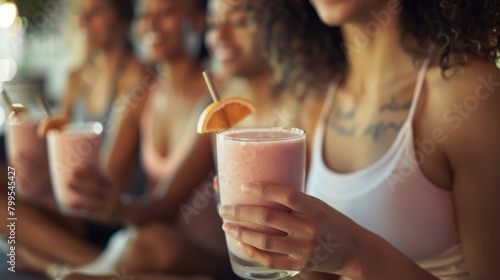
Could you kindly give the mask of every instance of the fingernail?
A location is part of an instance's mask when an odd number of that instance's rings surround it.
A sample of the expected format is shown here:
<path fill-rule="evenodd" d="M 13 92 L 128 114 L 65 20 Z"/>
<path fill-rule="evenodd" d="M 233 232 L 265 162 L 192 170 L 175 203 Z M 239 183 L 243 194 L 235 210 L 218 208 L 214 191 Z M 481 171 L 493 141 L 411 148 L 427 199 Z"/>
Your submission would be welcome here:
<path fill-rule="evenodd" d="M 224 223 L 222 227 L 222 229 L 226 232 L 230 231 L 232 230 L 232 226 L 230 224 L 226 223 Z"/>
<path fill-rule="evenodd" d="M 246 193 L 250 192 L 252 187 L 251 184 L 243 184 L 241 187 L 242 192 L 246 192 Z"/>
<path fill-rule="evenodd" d="M 229 212 L 228 206 L 221 206 L 219 210 L 219 213 L 221 217 L 227 217 Z"/>

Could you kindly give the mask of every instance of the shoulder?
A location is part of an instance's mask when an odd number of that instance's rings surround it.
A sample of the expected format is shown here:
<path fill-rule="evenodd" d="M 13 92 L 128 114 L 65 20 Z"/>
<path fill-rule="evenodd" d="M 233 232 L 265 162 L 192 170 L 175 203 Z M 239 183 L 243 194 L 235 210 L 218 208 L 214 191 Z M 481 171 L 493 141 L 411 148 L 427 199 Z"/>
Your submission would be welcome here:
<path fill-rule="evenodd" d="M 464 119 L 469 119 L 473 122 L 488 116 L 500 116 L 500 70 L 492 65 L 472 58 L 465 66 L 458 68 L 452 76 L 446 78 L 441 75 L 441 70 L 437 66 L 432 68 L 429 72 L 427 78 L 427 87 L 428 95 L 435 113 L 442 113 L 435 116 L 443 120 L 443 125 L 450 124 L 452 129 L 457 130 L 457 126 L 458 120 L 452 116 L 455 112 Z M 456 119 L 454 126 L 449 119 Z"/>
<path fill-rule="evenodd" d="M 69 114 L 73 103 L 75 99 L 81 91 L 81 89 L 83 86 L 83 67 L 80 67 L 71 71 L 68 75 L 67 78 L 65 91 L 61 98 L 61 104 L 62 110 L 65 114 Z"/>
<path fill-rule="evenodd" d="M 125 93 L 129 91 L 149 91 L 156 83 L 153 67 L 145 65 L 141 63 L 136 59 L 132 58 L 125 68 L 121 78 L 119 82 L 119 94 Z"/>
<path fill-rule="evenodd" d="M 67 87 L 70 89 L 74 89 L 81 86 L 81 85 L 83 81 L 83 74 L 84 70 L 83 67 L 72 70 L 68 75 L 67 78 Z"/>
<path fill-rule="evenodd" d="M 451 164 L 454 158 L 465 156 L 464 150 L 470 151 L 469 157 L 483 156 L 482 149 L 494 142 L 500 143 L 500 70 L 494 66 L 476 59 L 471 59 L 466 65 L 457 70 L 455 74 L 448 78 L 443 78 L 439 67 L 435 67 L 428 72 L 427 85 L 429 114 L 433 123 L 443 129 L 449 137 L 444 146 Z"/>
<path fill-rule="evenodd" d="M 126 67 L 119 81 L 118 86 L 117 97 L 121 100 L 126 102 L 141 103 L 143 106 L 153 91 L 157 88 L 158 84 L 152 67 L 143 64 L 133 57 Z"/>
<path fill-rule="evenodd" d="M 78 68 L 71 71 L 68 76 L 68 79 L 70 82 L 73 81 L 81 80 L 82 78 L 83 68 Z"/>
<path fill-rule="evenodd" d="M 119 82 L 116 95 L 117 99 L 115 107 L 122 111 L 126 112 L 138 120 L 140 119 L 143 111 L 152 97 L 158 85 L 152 68 L 142 64 L 134 58 L 126 67 Z"/>
<path fill-rule="evenodd" d="M 485 90 L 489 92 L 500 92 L 500 70 L 491 64 L 481 61 L 477 59 L 471 58 L 467 64 L 454 70 L 446 72 L 449 77 L 445 78 L 441 73 L 441 69 L 436 66 L 431 69 L 427 77 L 428 79 L 430 93 L 435 94 L 442 94 L 444 98 L 458 99 L 467 97 L 471 94 L 477 94 L 479 99 L 480 94 Z"/>

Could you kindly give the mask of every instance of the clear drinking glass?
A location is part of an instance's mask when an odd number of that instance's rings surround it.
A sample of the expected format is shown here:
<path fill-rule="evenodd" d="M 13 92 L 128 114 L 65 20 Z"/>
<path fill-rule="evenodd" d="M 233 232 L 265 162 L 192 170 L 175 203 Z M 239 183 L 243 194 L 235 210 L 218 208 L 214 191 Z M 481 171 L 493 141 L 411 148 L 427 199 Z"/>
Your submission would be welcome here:
<path fill-rule="evenodd" d="M 221 205 L 231 204 L 250 205 L 261 205 L 284 211 L 290 211 L 286 207 L 268 202 L 258 201 L 241 192 L 241 186 L 246 183 L 268 183 L 284 185 L 304 191 L 305 177 L 306 137 L 304 131 L 293 128 L 262 127 L 264 128 L 249 128 L 233 129 L 217 133 L 217 158 Z M 234 272 L 239 276 L 245 279 L 285 279 L 297 275 L 298 271 L 275 270 L 264 267 L 252 259 L 237 245 L 237 241 L 226 234 L 226 239 L 230 255 L 231 264 Z M 284 235 L 284 233 L 275 229 L 250 224 L 240 223 L 244 227 L 260 232 L 272 235 Z"/>
<path fill-rule="evenodd" d="M 37 130 L 40 122 L 45 116 L 43 112 L 34 108 L 30 108 L 27 112 L 19 116 L 11 116 L 7 119 L 6 124 L 7 155 L 10 160 L 16 160 L 19 156 L 28 157 L 37 167 L 38 165 L 43 169 L 38 171 L 48 175 L 49 172 L 48 165 L 47 147 L 45 138 L 38 137 Z M 29 190 L 25 190 L 26 186 L 20 185 L 16 182 L 16 189 L 22 193 L 25 193 Z M 24 176 L 29 176 L 29 174 L 18 174 Z M 50 188 L 49 184 L 46 188 Z"/>
<path fill-rule="evenodd" d="M 48 151 L 50 166 L 50 172 L 54 194 L 59 208 L 61 212 L 68 215 L 77 216 L 83 215 L 82 211 L 71 210 L 67 207 L 76 199 L 76 194 L 68 186 L 69 181 L 74 171 L 84 165 L 99 165 L 99 154 L 102 138 L 103 125 L 98 122 L 89 122 L 85 123 L 73 123 L 68 125 L 61 131 L 53 130 L 48 133 L 47 138 Z"/>

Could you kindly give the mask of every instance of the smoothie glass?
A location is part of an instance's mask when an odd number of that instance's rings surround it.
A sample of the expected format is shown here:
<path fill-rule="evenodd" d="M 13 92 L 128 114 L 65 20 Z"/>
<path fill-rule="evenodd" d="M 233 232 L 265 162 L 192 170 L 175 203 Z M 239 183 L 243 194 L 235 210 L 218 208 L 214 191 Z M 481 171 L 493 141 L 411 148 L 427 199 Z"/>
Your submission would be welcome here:
<path fill-rule="evenodd" d="M 84 216 L 84 211 L 72 210 L 67 207 L 74 202 L 77 196 L 68 186 L 69 181 L 74 171 L 79 168 L 86 165 L 93 165 L 98 166 L 100 161 L 99 154 L 102 138 L 103 125 L 98 122 L 88 122 L 86 123 L 73 123 L 66 126 L 62 131 L 54 130 L 50 131 L 47 136 L 47 142 L 50 166 L 50 172 L 54 194 L 59 208 L 62 213 L 73 216 Z"/>
<path fill-rule="evenodd" d="M 41 138 L 37 136 L 37 129 L 40 122 L 45 116 L 42 112 L 31 107 L 28 112 L 19 116 L 12 116 L 8 118 L 6 127 L 7 137 L 7 155 L 9 159 L 14 160 L 21 156 L 27 157 L 32 160 L 34 165 L 42 167 L 39 174 L 48 176 L 49 173 L 47 157 L 47 147 L 45 138 Z M 25 187 L 16 183 L 16 189 L 22 194 L 27 192 Z M 29 176 L 29 174 L 20 174 L 17 176 Z M 50 191 L 50 185 L 44 186 Z"/>
<path fill-rule="evenodd" d="M 293 128 L 289 129 L 283 128 L 265 127 L 261 128 L 249 128 L 233 129 L 217 133 L 217 158 L 221 205 L 231 204 L 258 205 L 265 206 L 284 211 L 290 210 L 283 206 L 253 199 L 241 192 L 241 186 L 246 183 L 269 183 L 289 186 L 304 192 L 305 177 L 306 137 L 304 131 Z M 297 275 L 298 271 L 275 270 L 264 267 L 252 259 L 237 245 L 237 241 L 226 234 L 226 238 L 233 270 L 237 275 L 245 279 L 284 279 Z M 284 235 L 285 233 L 273 229 L 251 224 L 239 223 L 245 227 L 260 232 L 272 235 Z"/>

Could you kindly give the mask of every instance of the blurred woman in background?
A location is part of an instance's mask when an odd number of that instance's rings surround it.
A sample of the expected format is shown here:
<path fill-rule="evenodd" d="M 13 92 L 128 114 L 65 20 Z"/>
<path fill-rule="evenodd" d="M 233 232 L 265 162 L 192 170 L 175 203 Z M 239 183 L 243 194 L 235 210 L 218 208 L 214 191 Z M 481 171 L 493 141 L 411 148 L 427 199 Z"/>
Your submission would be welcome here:
<path fill-rule="evenodd" d="M 123 250 L 120 259 L 110 269 L 122 267 L 132 273 L 145 273 L 161 275 L 178 274 L 189 275 L 204 274 L 217 277 L 227 272 L 228 262 L 223 233 L 220 229 L 221 221 L 216 211 L 210 175 L 213 170 L 210 136 L 197 134 L 195 129 L 198 117 L 211 100 L 201 73 L 204 69 L 203 63 L 206 53 L 202 45 L 206 22 L 206 1 L 193 0 L 185 1 L 163 0 L 150 0 L 143 2 L 142 13 L 136 29 L 149 46 L 151 59 L 158 64 L 158 82 L 151 91 L 141 117 L 141 155 L 148 181 L 148 193 L 141 197 L 121 196 L 112 191 L 116 183 L 103 171 L 91 167 L 85 168 L 76 173 L 70 185 L 81 197 L 71 208 L 85 210 L 98 220 L 125 222 L 132 226 L 128 230 L 133 232 L 131 240 Z M 123 167 L 131 162 L 116 162 Z"/>
<path fill-rule="evenodd" d="M 139 120 L 146 98 L 151 76 L 146 69 L 134 56 L 132 46 L 129 39 L 131 25 L 134 18 L 135 1 L 101 0 L 83 0 L 79 9 L 79 26 L 85 34 L 86 61 L 69 75 L 67 90 L 62 97 L 59 117 L 50 121 L 56 123 L 62 119 L 70 119 L 75 122 L 98 121 L 103 123 L 108 145 L 103 148 L 104 169 L 121 184 L 127 183 L 137 161 L 136 147 L 139 143 Z M 63 217 L 57 212 L 55 202 L 48 179 L 43 180 L 45 174 L 39 174 L 40 169 L 33 165 L 28 155 L 14 161 L 20 166 L 18 179 L 23 183 L 30 183 L 37 186 L 38 190 L 22 194 L 16 210 L 23 219 L 18 222 L 17 248 L 18 257 L 27 270 L 33 269 L 43 273 L 44 269 L 40 268 L 38 259 L 54 262 L 62 262 L 75 266 L 85 264 L 95 259 L 106 244 L 109 237 L 116 229 L 115 227 L 103 226 L 80 219 Z M 126 171 L 116 169 L 116 161 L 125 161 L 131 163 Z M 37 231 L 36 237 L 29 233 Z M 116 139 L 127 139 L 124 141 L 116 141 Z"/>
<path fill-rule="evenodd" d="M 60 112 L 57 118 L 51 122 L 56 123 L 63 118 L 75 122 L 98 121 L 104 125 L 104 132 L 116 137 L 131 138 L 126 142 L 130 145 L 138 145 L 138 124 L 133 122 L 140 113 L 146 97 L 145 93 L 150 75 L 144 66 L 140 64 L 134 56 L 131 42 L 129 38 L 131 25 L 134 18 L 134 11 L 135 5 L 133 0 L 121 1 L 105 0 L 107 1 L 85 0 L 81 2 L 78 18 L 79 25 L 85 36 L 85 58 L 84 63 L 71 73 L 68 78 L 67 88 L 61 99 L 60 106 Z M 47 180 L 40 180 L 43 174 L 34 174 L 38 169 L 27 156 L 17 160 L 22 170 L 27 170 L 30 176 L 20 175 L 20 180 L 37 185 L 40 191 L 34 190 L 24 195 L 26 199 L 45 207 L 54 207 L 52 194 Z M 110 159 L 119 156 L 111 149 L 107 147 L 103 150 L 106 167 Z M 138 155 L 126 155 L 134 159 Z M 109 165 L 109 170 L 113 171 L 114 167 Z M 128 128 L 124 129 L 123 124 L 127 124 Z M 127 181 L 127 175 L 121 181 Z M 25 177 L 38 178 L 33 180 Z M 118 120 L 113 122 L 112 118 Z"/>
<path fill-rule="evenodd" d="M 221 94 L 223 97 L 236 96 L 247 98 L 255 103 L 258 110 L 238 125 L 244 126 L 253 125 L 272 125 L 291 126 L 295 120 L 297 105 L 290 93 L 281 88 L 274 78 L 270 66 L 263 53 L 263 48 L 257 39 L 258 33 L 263 31 L 259 28 L 258 16 L 253 11 L 253 5 L 251 1 L 239 0 L 235 1 L 223 0 L 211 0 L 209 6 L 208 29 L 206 41 L 212 56 L 212 69 L 217 78 L 221 80 L 223 85 Z"/>
<path fill-rule="evenodd" d="M 206 40 L 212 59 L 212 69 L 217 78 L 222 82 L 221 93 L 222 97 L 237 96 L 243 97 L 253 101 L 258 109 L 251 115 L 241 122 L 237 126 L 262 126 L 305 127 L 313 129 L 317 115 L 303 114 L 299 117 L 304 98 L 306 94 L 318 96 L 318 92 L 324 91 L 327 85 L 326 78 L 334 72 L 332 67 L 325 67 L 325 62 L 321 62 L 322 72 L 315 77 L 310 75 L 305 79 L 289 75 L 288 71 L 284 71 L 284 67 L 276 67 L 276 61 L 269 57 L 269 52 L 264 45 L 271 33 L 263 23 L 262 12 L 268 6 L 273 8 L 273 4 L 240 0 L 211 0 L 209 6 L 208 29 Z M 303 34 L 305 39 L 315 44 L 328 45 L 327 39 L 330 35 L 328 30 L 316 27 L 315 32 L 308 32 Z M 300 51 L 315 53 L 315 47 L 305 47 Z M 307 137 L 308 152 L 310 149 L 312 137 Z M 324 28 L 324 26 L 318 19 L 314 24 Z M 313 135 L 313 130 L 305 132 L 309 135 Z M 293 81 L 294 86 L 288 86 Z M 321 103 L 321 97 L 316 101 Z M 285 54 L 287 50 L 280 50 Z M 304 18 L 308 21 L 312 19 Z"/>

